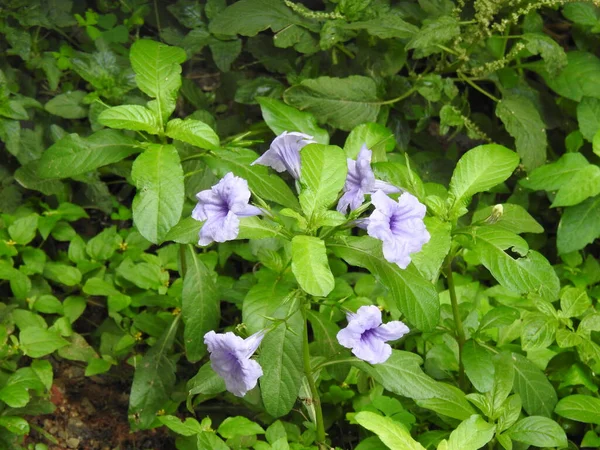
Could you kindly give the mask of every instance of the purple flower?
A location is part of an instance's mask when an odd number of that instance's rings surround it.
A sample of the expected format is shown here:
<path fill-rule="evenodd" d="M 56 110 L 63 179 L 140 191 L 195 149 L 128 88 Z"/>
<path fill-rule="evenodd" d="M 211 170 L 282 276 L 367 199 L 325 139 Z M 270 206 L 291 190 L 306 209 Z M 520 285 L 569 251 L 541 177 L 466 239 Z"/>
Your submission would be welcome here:
<path fill-rule="evenodd" d="M 371 200 L 376 209 L 371 215 L 367 227 L 367 234 L 383 241 L 383 253 L 386 260 L 397 264 L 400 268 L 405 269 L 411 261 L 410 254 L 417 252 L 430 240 L 430 235 L 425 226 L 423 219 L 426 212 L 426 207 L 418 201 L 416 197 L 406 192 L 401 195 L 397 202 L 388 197 L 383 191 L 377 191 L 372 195 Z"/>
<path fill-rule="evenodd" d="M 243 339 L 231 332 L 227 332 L 222 334 L 218 334 L 213 331 L 210 331 L 204 335 L 204 341 L 207 346 L 210 353 L 211 367 L 225 382 L 227 390 L 237 396 L 242 397 L 250 390 L 256 386 L 258 378 L 263 375 L 262 369 L 258 362 L 250 359 L 260 344 L 264 336 L 264 331 L 256 333 L 245 339 Z"/>
<path fill-rule="evenodd" d="M 382 325 L 382 316 L 381 312 L 377 306 L 371 305 L 369 306 L 361 306 L 355 315 L 351 313 L 347 315 L 348 321 L 347 327 L 339 331 L 337 335 L 337 340 L 342 346 L 352 349 L 352 353 L 357 357 L 372 364 L 377 364 L 385 362 L 391 355 L 392 351 L 391 346 L 385 342 L 399 339 L 410 331 L 408 327 L 400 321 L 392 321 Z"/>
<path fill-rule="evenodd" d="M 311 143 L 315 143 L 310 136 L 302 133 L 285 131 L 273 140 L 269 149 L 265 153 L 252 163 L 252 165 L 257 164 L 269 166 L 278 172 L 283 172 L 287 170 L 296 180 L 300 178 L 301 167 L 300 150 L 305 146 Z"/>
<path fill-rule="evenodd" d="M 250 193 L 247 181 L 228 172 L 219 182 L 210 189 L 202 191 L 197 194 L 198 203 L 191 214 L 194 219 L 200 221 L 205 221 L 199 233 L 199 245 L 206 246 L 214 241 L 223 242 L 235 239 L 239 232 L 240 217 L 256 216 L 262 213 L 259 208 L 249 205 Z"/>
<path fill-rule="evenodd" d="M 348 208 L 352 211 L 363 205 L 365 194 L 372 194 L 378 190 L 388 193 L 397 193 L 402 191 L 389 183 L 375 179 L 371 166 L 372 151 L 363 145 L 359 153 L 356 161 L 349 159 L 347 160 L 348 168 L 348 173 L 344 188 L 344 193 L 340 199 L 337 206 L 337 211 L 343 214 L 347 213 Z"/>

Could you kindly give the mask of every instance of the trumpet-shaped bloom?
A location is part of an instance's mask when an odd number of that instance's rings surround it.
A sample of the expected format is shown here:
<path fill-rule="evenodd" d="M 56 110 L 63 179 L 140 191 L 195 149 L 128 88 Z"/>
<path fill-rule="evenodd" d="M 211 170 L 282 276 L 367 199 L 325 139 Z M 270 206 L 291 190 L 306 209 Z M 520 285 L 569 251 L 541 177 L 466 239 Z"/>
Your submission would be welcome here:
<path fill-rule="evenodd" d="M 371 215 L 367 227 L 367 234 L 383 241 L 383 253 L 386 260 L 397 264 L 400 268 L 405 269 L 411 261 L 410 254 L 417 252 L 430 240 L 430 235 L 425 226 L 423 219 L 426 212 L 426 206 L 421 204 L 416 197 L 406 192 L 401 195 L 397 202 L 388 197 L 383 191 L 377 191 L 372 195 L 371 200 L 376 209 Z"/>
<path fill-rule="evenodd" d="M 210 189 L 202 191 L 197 194 L 198 203 L 191 214 L 194 219 L 200 221 L 205 221 L 199 233 L 199 245 L 206 246 L 214 241 L 223 242 L 235 239 L 239 233 L 240 217 L 256 216 L 262 213 L 260 209 L 248 204 L 251 194 L 246 180 L 235 176 L 231 173 L 227 173 L 219 182 Z"/>
<path fill-rule="evenodd" d="M 371 305 L 369 306 L 361 306 L 355 314 L 351 313 L 347 315 L 348 321 L 347 327 L 339 331 L 337 335 L 338 342 L 343 346 L 351 349 L 353 354 L 357 357 L 372 364 L 377 364 L 385 362 L 391 355 L 392 351 L 391 346 L 385 342 L 399 339 L 410 331 L 408 327 L 401 321 L 392 321 L 382 325 L 382 314 L 378 307 Z"/>
<path fill-rule="evenodd" d="M 337 206 L 337 211 L 345 215 L 349 208 L 351 212 L 362 205 L 366 194 L 372 194 L 378 190 L 388 193 L 397 193 L 402 191 L 389 183 L 375 179 L 371 166 L 372 151 L 363 145 L 357 157 L 356 161 L 349 159 L 347 160 L 348 168 L 348 173 L 344 188 L 344 193 L 340 199 Z"/>
<path fill-rule="evenodd" d="M 204 335 L 204 341 L 210 353 L 211 367 L 225 382 L 227 390 L 238 397 L 242 397 L 250 390 L 256 386 L 258 378 L 263 375 L 262 369 L 258 362 L 250 359 L 260 344 L 264 336 L 264 331 L 256 333 L 245 339 L 243 339 L 231 332 L 227 332 L 222 334 L 218 334 L 213 331 L 210 331 Z"/>
<path fill-rule="evenodd" d="M 312 136 L 297 132 L 289 132 L 285 131 L 273 140 L 269 149 L 265 153 L 252 163 L 252 165 L 257 164 L 268 166 L 279 172 L 287 171 L 296 179 L 300 179 L 301 167 L 300 150 L 305 146 L 311 143 L 316 143 L 312 140 Z"/>

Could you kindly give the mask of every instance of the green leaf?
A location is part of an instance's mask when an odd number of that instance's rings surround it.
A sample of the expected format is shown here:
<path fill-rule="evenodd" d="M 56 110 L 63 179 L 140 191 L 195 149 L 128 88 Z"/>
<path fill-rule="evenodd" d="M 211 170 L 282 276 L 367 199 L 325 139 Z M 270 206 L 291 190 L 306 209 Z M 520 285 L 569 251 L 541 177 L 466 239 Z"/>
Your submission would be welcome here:
<path fill-rule="evenodd" d="M 551 206 L 556 207 L 572 206 L 581 203 L 586 199 L 600 194 L 600 167 L 590 164 L 577 171 L 567 184 L 562 186 L 557 193 Z"/>
<path fill-rule="evenodd" d="M 314 116 L 307 112 L 303 112 L 287 105 L 281 101 L 274 98 L 264 97 L 255 97 L 260 105 L 263 118 L 274 134 L 278 135 L 286 131 L 297 131 L 312 136 L 314 140 L 318 143 L 326 145 L 329 143 L 329 136 L 326 130 L 319 127 Z"/>
<path fill-rule="evenodd" d="M 349 264 L 368 269 L 371 273 L 379 279 L 389 291 L 390 295 L 409 322 L 423 331 L 433 330 L 437 326 L 439 318 L 439 302 L 437 292 L 433 285 L 411 270 L 402 270 L 395 264 L 391 264 L 385 260 L 382 253 L 380 241 L 369 237 L 348 237 L 339 242 L 326 244 L 338 257 L 343 259 Z"/>
<path fill-rule="evenodd" d="M 126 257 L 117 268 L 116 274 L 134 284 L 142 289 L 151 289 L 158 290 L 163 287 L 165 282 L 169 280 L 169 274 L 162 271 L 158 264 L 150 262 L 134 262 L 130 257 Z M 94 295 L 119 295 L 119 292 L 112 292 L 107 289 L 104 294 L 98 291 Z M 86 284 L 87 285 L 95 278 L 90 278 Z M 100 284 L 96 282 L 93 286 L 95 287 Z"/>
<path fill-rule="evenodd" d="M 37 167 L 37 175 L 42 178 L 65 178 L 83 174 L 103 166 L 117 162 L 131 155 L 140 151 L 136 141 L 123 135 L 119 131 L 109 130 L 101 130 L 83 139 L 76 134 L 67 135 L 50 147 L 42 154 Z"/>
<path fill-rule="evenodd" d="M 369 365 L 363 362 L 352 363 L 357 367 L 371 376 L 388 390 L 396 394 L 413 399 L 422 407 L 434 410 L 439 413 L 456 419 L 463 420 L 471 416 L 475 412 L 466 399 L 465 394 L 456 387 L 436 381 L 423 372 L 419 365 L 422 360 L 418 355 L 411 353 L 397 350 L 393 350 L 391 356 L 386 362 L 375 365 Z"/>
<path fill-rule="evenodd" d="M 24 354 L 33 358 L 38 358 L 49 354 L 60 348 L 69 344 L 67 341 L 54 332 L 40 328 L 34 327 L 28 327 L 20 332 L 19 339 L 20 347 Z"/>
<path fill-rule="evenodd" d="M 220 139 L 211 127 L 202 121 L 190 119 L 172 119 L 167 124 L 166 135 L 170 137 L 190 144 L 200 148 L 214 150 L 218 150 L 220 145 Z"/>
<path fill-rule="evenodd" d="M 492 226 L 517 234 L 526 233 L 543 233 L 544 229 L 522 206 L 514 204 L 506 203 L 502 205 L 502 215 L 494 222 Z M 488 206 L 474 212 L 472 219 L 473 224 L 484 221 L 491 216 L 495 206 Z"/>
<path fill-rule="evenodd" d="M 74 267 L 64 264 L 49 261 L 45 264 L 43 275 L 46 278 L 57 283 L 63 284 L 67 286 L 74 286 L 80 283 L 82 276 L 80 270 Z"/>
<path fill-rule="evenodd" d="M 201 367 L 196 375 L 187 382 L 188 395 L 190 396 L 198 394 L 209 395 L 214 395 L 226 391 L 225 381 L 212 369 L 210 361 Z"/>
<path fill-rule="evenodd" d="M 448 442 L 448 450 L 478 450 L 487 444 L 494 436 L 496 426 L 485 421 L 480 415 L 473 415 L 462 422 L 450 435 Z"/>
<path fill-rule="evenodd" d="M 600 399 L 587 395 L 576 394 L 565 397 L 560 400 L 556 406 L 555 413 L 562 417 L 580 422 L 600 425 Z"/>
<path fill-rule="evenodd" d="M 564 4 L 562 11 L 563 15 L 568 19 L 577 24 L 590 27 L 593 27 L 597 25 L 600 18 L 599 16 L 598 7 L 593 4 L 581 1 L 579 2 Z"/>
<path fill-rule="evenodd" d="M 554 447 L 563 448 L 567 447 L 567 436 L 561 426 L 556 422 L 546 417 L 536 416 L 531 416 L 520 420 L 510 428 L 506 432 L 513 440 L 538 447 Z"/>
<path fill-rule="evenodd" d="M 193 436 L 204 431 L 200 424 L 196 419 L 189 417 L 185 419 L 185 421 L 180 420 L 178 417 L 170 415 L 164 415 L 158 417 L 159 421 L 177 434 L 184 436 Z"/>
<path fill-rule="evenodd" d="M 421 58 L 443 51 L 437 46 L 444 44 L 460 34 L 460 27 L 457 18 L 449 16 L 441 16 L 434 20 L 426 20 L 423 27 L 414 35 L 407 45 L 406 49 L 416 49 L 414 56 L 416 58 Z"/>
<path fill-rule="evenodd" d="M 580 130 L 585 139 L 592 142 L 595 134 L 600 130 L 600 99 L 591 97 L 584 97 L 577 106 L 577 118 Z"/>
<path fill-rule="evenodd" d="M 480 323 L 479 328 L 480 332 L 488 329 L 501 328 L 513 324 L 520 316 L 519 311 L 513 308 L 502 306 L 496 306 L 486 313 Z"/>
<path fill-rule="evenodd" d="M 228 40 L 224 40 L 212 39 L 209 45 L 216 67 L 222 72 L 229 72 L 233 63 L 241 53 L 242 49 L 242 43 L 240 39 Z"/>
<path fill-rule="evenodd" d="M 294 209 L 298 208 L 298 202 L 296 197 L 287 184 L 279 177 L 270 173 L 268 168 L 260 165 L 250 166 L 260 156 L 251 150 L 238 148 L 240 149 L 220 149 L 217 156 L 211 156 L 207 155 L 203 159 L 210 168 L 218 171 L 220 176 L 224 176 L 227 172 L 231 172 L 235 175 L 243 178 L 247 180 L 251 191 L 263 199 L 272 201 L 284 206 Z"/>
<path fill-rule="evenodd" d="M 21 217 L 16 220 L 8 227 L 8 231 L 11 238 L 13 240 L 20 245 L 25 245 L 32 241 L 35 237 L 38 223 L 38 214 L 30 214 L 26 216 Z"/>
<path fill-rule="evenodd" d="M 273 32 L 277 32 L 290 25 L 295 24 L 304 24 L 309 21 L 297 15 L 286 5 L 282 1 L 262 0 L 240 0 L 229 6 L 216 15 L 210 23 L 209 28 L 211 33 L 216 34 L 254 36 L 260 32 L 270 28 Z"/>
<path fill-rule="evenodd" d="M 581 288 L 573 287 L 567 287 L 562 293 L 560 299 L 561 310 L 563 315 L 568 318 L 581 316 L 588 310 L 591 305 L 591 302 L 585 290 Z"/>
<path fill-rule="evenodd" d="M 278 224 L 273 225 L 266 221 L 256 216 L 252 217 L 240 218 L 240 225 L 237 239 L 260 239 L 276 237 L 280 234 L 278 230 L 282 227 Z"/>
<path fill-rule="evenodd" d="M 557 246 L 559 254 L 564 254 L 583 249 L 586 245 L 591 243 L 600 236 L 600 194 L 577 205 L 565 208 L 560 220 L 557 233 Z"/>
<path fill-rule="evenodd" d="M 337 340 L 336 336 L 340 329 L 333 321 L 323 314 L 312 310 L 308 310 L 307 315 L 310 322 L 314 337 L 314 341 L 318 343 L 315 349 L 316 354 L 330 358 L 337 355 L 341 351 L 341 347 Z"/>
<path fill-rule="evenodd" d="M 572 51 L 567 53 L 568 65 L 558 74 L 549 74 L 542 64 L 538 64 L 534 69 L 543 77 L 547 85 L 559 95 L 578 102 L 584 97 L 589 97 L 600 98 L 600 60 L 594 54 L 581 51 Z"/>
<path fill-rule="evenodd" d="M 228 417 L 222 422 L 217 431 L 220 435 L 227 439 L 237 436 L 252 436 L 265 433 L 264 429 L 261 426 L 245 417 L 241 416 L 237 416 L 235 417 Z"/>
<path fill-rule="evenodd" d="M 132 67 L 136 75 L 136 83 L 140 90 L 156 100 L 149 105 L 158 115 L 160 129 L 174 110 L 178 91 L 181 85 L 181 65 L 186 59 L 186 53 L 182 48 L 172 47 L 150 40 L 142 39 L 135 42 L 130 48 L 130 59 Z"/>
<path fill-rule="evenodd" d="M 475 193 L 483 192 L 506 180 L 512 173 L 519 163 L 519 156 L 505 147 L 493 143 L 476 147 L 470 150 L 461 157 L 454 170 L 450 183 L 449 195 L 454 199 L 454 209 L 461 208 L 467 204 Z"/>
<path fill-rule="evenodd" d="M 513 352 L 514 372 L 514 381 L 513 388 L 515 393 L 519 394 L 523 403 L 523 407 L 528 414 L 533 415 L 539 415 L 547 417 L 551 417 L 554 408 L 557 402 L 557 395 L 552 385 L 541 370 L 536 367 L 533 363 L 523 356 Z"/>
<path fill-rule="evenodd" d="M 86 245 L 86 252 L 91 258 L 97 261 L 104 261 L 109 259 L 119 247 L 119 245 L 122 241 L 122 237 L 117 234 L 117 230 L 115 226 L 107 228 L 91 239 L 90 239 Z"/>
<path fill-rule="evenodd" d="M 585 167 L 590 166 L 585 157 L 579 153 L 566 153 L 553 163 L 542 166 L 531 172 L 527 178 L 520 180 L 520 184 L 529 189 L 536 190 L 541 190 L 552 191 L 557 190 L 570 183 L 575 174 Z"/>
<path fill-rule="evenodd" d="M 426 227 L 431 237 L 428 243 L 426 243 L 418 253 L 411 255 L 412 262 L 419 272 L 424 278 L 433 282 L 437 279 L 443 262 L 451 247 L 451 224 L 447 222 L 442 221 L 436 217 L 425 217 L 424 220 Z"/>
<path fill-rule="evenodd" d="M 567 55 L 563 49 L 555 40 L 543 33 L 524 33 L 521 38 L 525 41 L 525 46 L 528 51 L 533 54 L 538 54 L 543 58 L 545 70 L 552 76 L 558 75 L 563 68 L 568 64 Z"/>
<path fill-rule="evenodd" d="M 496 115 L 501 119 L 510 135 L 515 138 L 516 148 L 523 164 L 527 170 L 531 170 L 544 164 L 546 156 L 547 139 L 545 129 L 545 125 L 536 107 L 528 98 L 521 95 L 505 95 L 502 100 L 497 103 L 496 110 Z"/>
<path fill-rule="evenodd" d="M 130 396 L 129 414 L 135 414 L 134 428 L 143 429 L 149 428 L 156 417 L 157 411 L 165 407 L 169 399 L 176 380 L 174 362 L 169 358 L 179 323 L 178 315 L 153 346 L 148 350 L 135 370 Z"/>
<path fill-rule="evenodd" d="M 191 216 L 182 218 L 173 228 L 171 228 L 165 237 L 164 241 L 173 241 L 182 244 L 193 244 L 199 241 L 199 232 L 202 226 L 202 222 L 195 220 Z"/>
<path fill-rule="evenodd" d="M 100 124 L 112 128 L 147 132 L 151 134 L 158 134 L 162 131 L 157 121 L 157 118 L 153 112 L 147 108 L 137 105 L 121 105 L 106 109 L 100 113 L 97 119 Z"/>
<path fill-rule="evenodd" d="M 426 197 L 423 182 L 416 173 L 405 165 L 398 162 L 379 162 L 372 164 L 372 166 L 376 178 L 386 181 L 398 187 L 401 187 L 416 196 L 420 201 L 424 202 Z"/>
<path fill-rule="evenodd" d="M 131 175 L 137 190 L 132 206 L 134 222 L 141 235 L 151 242 L 158 243 L 164 239 L 168 232 L 179 220 L 181 216 L 185 194 L 183 172 L 177 150 L 171 145 L 152 144 L 133 163 Z"/>
<path fill-rule="evenodd" d="M 303 211 L 310 221 L 321 211 L 330 207 L 336 200 L 345 183 L 347 172 L 347 162 L 343 151 L 338 146 L 327 146 L 319 144 L 309 144 L 303 148 L 300 154 L 302 170 L 300 180 L 302 187 L 300 198 L 300 203 Z"/>
<path fill-rule="evenodd" d="M 413 439 L 408 431 L 399 423 L 390 418 L 381 416 L 372 412 L 366 411 L 361 411 L 353 417 L 363 427 L 377 435 L 381 441 L 391 449 L 414 450 L 425 450 L 423 446 Z"/>
<path fill-rule="evenodd" d="M 417 27 L 403 20 L 400 14 L 396 13 L 393 10 L 376 18 L 368 20 L 352 22 L 344 25 L 344 29 L 355 30 L 364 30 L 371 35 L 383 39 L 391 39 L 395 38 L 402 39 L 409 39 L 419 31 Z"/>
<path fill-rule="evenodd" d="M 230 450 L 230 447 L 213 432 L 205 431 L 197 435 L 197 440 L 196 445 L 198 450 Z"/>
<path fill-rule="evenodd" d="M 381 103 L 377 96 L 377 86 L 372 78 L 357 75 L 344 78 L 322 77 L 304 80 L 299 84 L 286 90 L 284 97 L 285 102 L 294 107 L 312 113 L 320 123 L 327 123 L 334 127 L 347 131 L 364 122 L 375 122 L 379 113 Z"/>
<path fill-rule="evenodd" d="M 555 317 L 550 317 L 545 314 L 534 312 L 526 312 L 522 319 L 521 338 L 521 343 L 524 351 L 531 351 L 545 349 L 554 342 L 555 337 L 558 326 L 558 321 Z"/>
<path fill-rule="evenodd" d="M 325 244 L 322 240 L 316 237 L 298 235 L 292 239 L 292 270 L 301 288 L 309 294 L 318 297 L 326 297 L 334 288 L 335 282 L 328 263 Z"/>
<path fill-rule="evenodd" d="M 381 161 L 385 161 L 386 157 L 386 153 L 393 151 L 396 146 L 396 139 L 394 135 L 388 128 L 376 123 L 364 123 L 354 128 L 350 133 L 345 141 L 344 148 L 347 158 L 352 159 L 356 159 L 363 145 L 364 145 L 373 152 L 372 162 Z"/>
<path fill-rule="evenodd" d="M 206 352 L 206 347 L 204 343 L 204 335 L 209 331 L 217 328 L 220 320 L 220 295 L 214 280 L 213 274 L 198 257 L 192 245 L 185 245 L 185 256 L 187 269 L 184 275 L 182 297 L 182 316 L 184 323 L 184 341 L 188 360 L 195 362 L 202 358 Z"/>
<path fill-rule="evenodd" d="M 464 231 L 469 233 L 469 237 L 465 238 L 467 234 L 461 234 L 457 239 L 466 247 L 473 251 L 481 262 L 501 285 L 514 292 L 525 293 L 536 293 L 546 300 L 553 301 L 557 298 L 560 284 L 557 276 L 549 262 L 539 252 L 528 250 L 526 241 L 514 234 L 497 228 L 485 227 L 472 227 Z M 510 248 L 523 257 L 515 259 L 505 251 Z"/>
<path fill-rule="evenodd" d="M 493 386 L 494 376 L 495 371 L 493 362 L 492 355 L 474 340 L 470 339 L 464 344 L 462 354 L 462 360 L 465 372 L 467 376 L 475 388 L 480 392 L 487 392 L 491 390 Z"/>
<path fill-rule="evenodd" d="M 87 94 L 87 92 L 78 90 L 57 95 L 45 104 L 44 108 L 50 113 L 57 116 L 68 119 L 80 119 L 88 117 L 88 108 L 82 104 L 82 100 Z"/>
<path fill-rule="evenodd" d="M 14 416 L 0 416 L 0 426 L 4 427 L 10 432 L 17 435 L 21 436 L 29 434 L 30 428 L 28 422 L 24 419 L 20 417 Z"/>
<path fill-rule="evenodd" d="M 274 417 L 280 417 L 289 413 L 296 402 L 304 374 L 302 362 L 302 337 L 304 322 L 301 312 L 297 310 L 292 313 L 293 302 L 288 302 L 287 307 L 289 317 L 285 323 L 281 323 L 264 337 L 261 346 L 259 361 L 263 369 L 263 376 L 259 379 L 263 403 L 268 414 Z"/>

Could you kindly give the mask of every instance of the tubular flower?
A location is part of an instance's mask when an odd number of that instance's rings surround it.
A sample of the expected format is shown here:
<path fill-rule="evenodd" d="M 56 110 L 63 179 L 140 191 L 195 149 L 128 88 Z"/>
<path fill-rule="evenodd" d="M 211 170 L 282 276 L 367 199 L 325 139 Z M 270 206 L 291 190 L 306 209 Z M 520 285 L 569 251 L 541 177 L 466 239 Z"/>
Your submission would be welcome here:
<path fill-rule="evenodd" d="M 356 209 L 362 205 L 366 194 L 372 194 L 378 190 L 388 193 L 397 193 L 402 191 L 389 183 L 375 179 L 371 166 L 372 151 L 363 145 L 357 157 L 356 161 L 349 159 L 347 160 L 348 168 L 348 173 L 344 188 L 344 193 L 340 199 L 337 206 L 337 211 L 343 214 L 348 213 L 348 208 L 352 211 Z"/>
<path fill-rule="evenodd" d="M 227 332 L 222 334 L 218 334 L 213 331 L 210 331 L 204 335 L 204 340 L 210 354 L 211 367 L 225 382 L 227 390 L 238 397 L 242 397 L 250 390 L 256 386 L 258 378 L 264 374 L 259 363 L 250 358 L 260 344 L 264 336 L 264 331 L 256 333 L 245 339 L 243 339 L 231 332 Z"/>
<path fill-rule="evenodd" d="M 392 321 L 382 325 L 382 314 L 378 307 L 371 305 L 360 307 L 355 315 L 351 313 L 347 315 L 348 321 L 347 327 L 339 331 L 337 335 L 337 340 L 342 346 L 352 349 L 352 353 L 357 357 L 372 364 L 377 364 L 385 362 L 391 355 L 392 351 L 391 346 L 385 342 L 399 339 L 410 331 L 408 327 L 401 321 Z"/>
<path fill-rule="evenodd" d="M 388 197 L 383 191 L 377 191 L 372 195 L 371 200 L 376 209 L 371 215 L 367 227 L 367 233 L 371 236 L 383 241 L 383 253 L 386 260 L 397 264 L 400 268 L 405 269 L 411 261 L 410 254 L 417 252 L 430 240 L 430 235 L 425 226 L 423 219 L 426 212 L 426 207 L 418 201 L 416 197 L 406 192 L 401 195 L 397 202 Z"/>
<path fill-rule="evenodd" d="M 301 167 L 300 150 L 307 145 L 313 143 L 312 136 L 297 132 L 289 132 L 285 131 L 273 140 L 269 149 L 265 153 L 252 163 L 252 165 L 257 164 L 268 166 L 279 172 L 283 172 L 287 170 L 297 181 L 300 177 Z"/>
<path fill-rule="evenodd" d="M 199 233 L 199 245 L 205 246 L 213 242 L 223 242 L 235 239 L 239 232 L 240 217 L 256 216 L 262 213 L 260 209 L 249 204 L 250 194 L 247 181 L 228 172 L 219 182 L 210 189 L 202 191 L 197 194 L 198 203 L 191 214 L 194 219 L 200 221 L 205 221 Z"/>

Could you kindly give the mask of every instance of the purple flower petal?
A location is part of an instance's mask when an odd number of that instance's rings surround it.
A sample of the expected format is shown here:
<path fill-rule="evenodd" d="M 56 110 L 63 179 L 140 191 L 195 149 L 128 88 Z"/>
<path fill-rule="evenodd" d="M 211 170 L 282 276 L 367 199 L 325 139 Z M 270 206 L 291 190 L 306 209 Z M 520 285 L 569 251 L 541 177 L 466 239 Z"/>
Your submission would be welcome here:
<path fill-rule="evenodd" d="M 382 191 L 377 191 L 372 195 L 371 200 L 376 209 L 369 218 L 369 223 L 367 227 L 367 234 L 383 241 L 383 253 L 386 260 L 397 264 L 400 268 L 405 269 L 411 261 L 410 254 L 417 252 L 431 239 L 423 221 L 427 208 L 412 195 L 406 192 L 401 195 L 396 203 Z"/>
<path fill-rule="evenodd" d="M 348 314 L 348 326 L 338 332 L 337 337 L 338 341 L 342 346 L 352 349 L 352 353 L 359 358 L 373 364 L 383 363 L 388 359 L 392 351 L 391 347 L 385 342 L 398 339 L 410 331 L 401 321 L 393 321 L 386 324 L 382 324 L 381 315 L 381 311 L 374 305 L 360 307 L 355 314 Z"/>
<path fill-rule="evenodd" d="M 202 191 L 196 194 L 198 202 L 191 215 L 196 220 L 205 221 L 199 233 L 199 245 L 205 246 L 213 242 L 223 242 L 233 240 L 239 235 L 239 218 L 263 214 L 259 208 L 249 205 L 250 193 L 247 181 L 228 172 L 216 185 L 210 189 Z"/>
<path fill-rule="evenodd" d="M 315 143 L 310 136 L 302 133 L 285 131 L 273 140 L 269 149 L 265 153 L 252 163 L 252 165 L 257 164 L 268 166 L 279 172 L 287 171 L 296 179 L 300 179 L 301 167 L 300 150 L 305 146 L 311 143 Z"/>
<path fill-rule="evenodd" d="M 211 367 L 225 382 L 227 390 L 239 397 L 243 397 L 247 392 L 256 386 L 258 378 L 263 374 L 261 366 L 255 361 L 250 358 L 259 345 L 264 336 L 263 332 L 256 333 L 245 340 L 229 332 L 222 334 L 218 334 L 213 331 L 209 331 L 204 337 L 204 341 L 210 353 Z"/>

